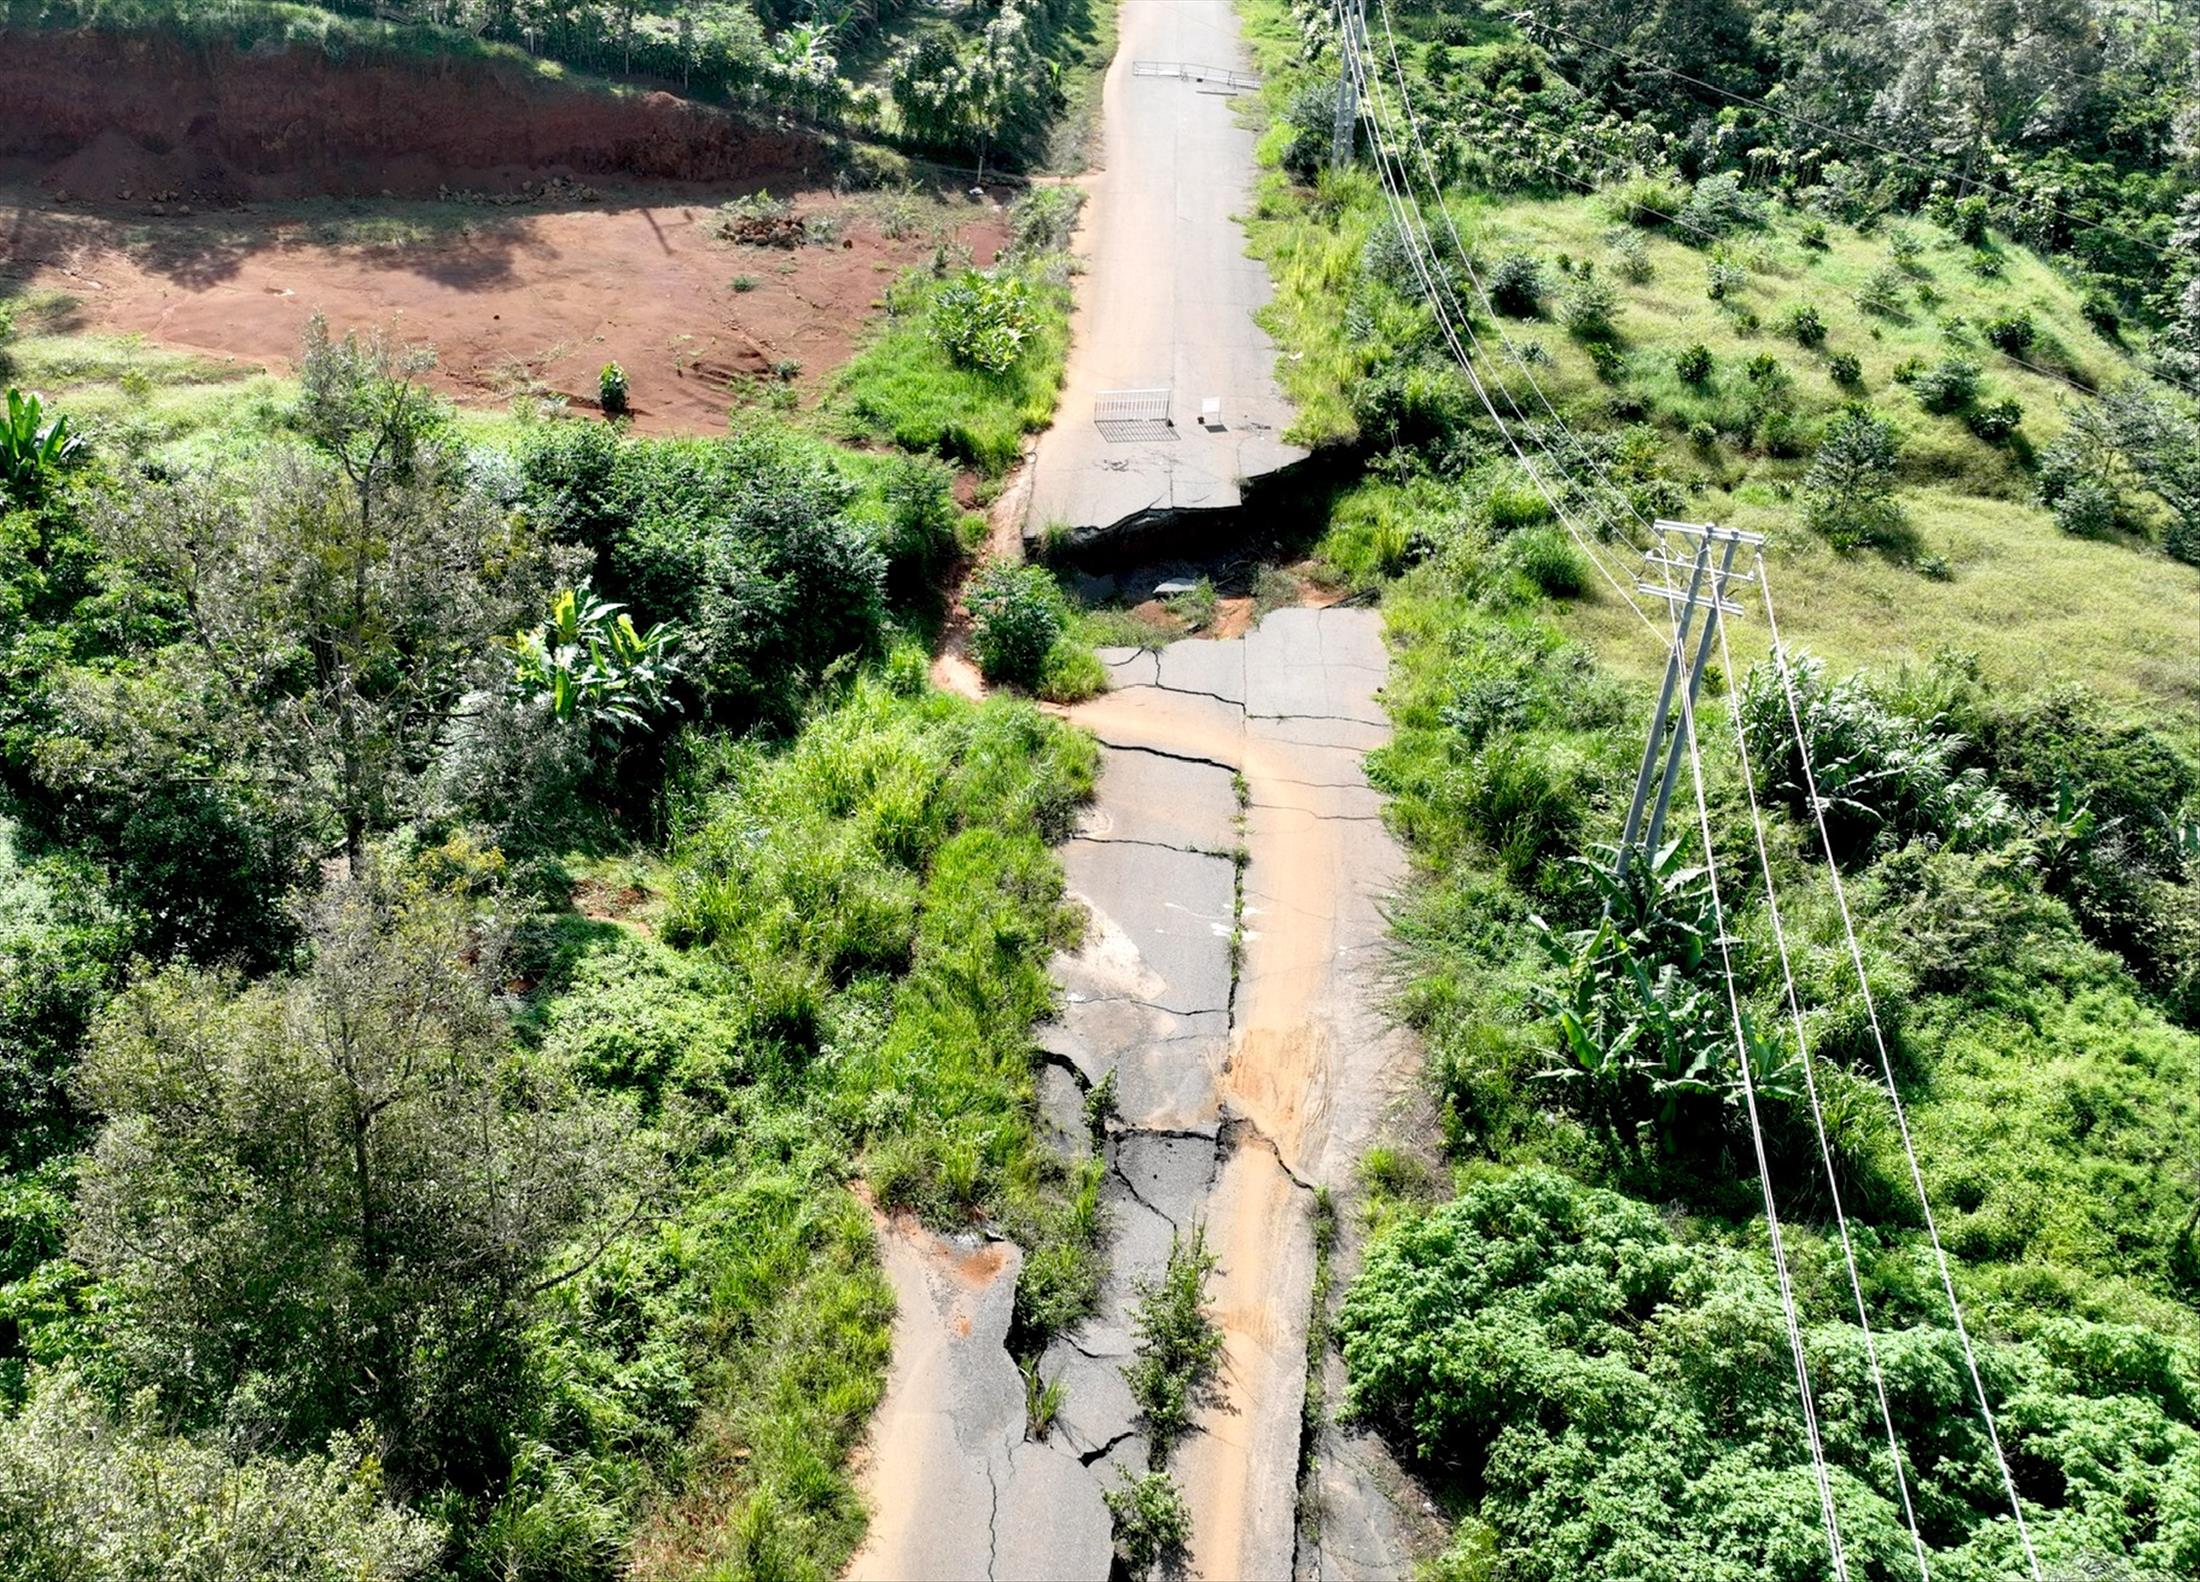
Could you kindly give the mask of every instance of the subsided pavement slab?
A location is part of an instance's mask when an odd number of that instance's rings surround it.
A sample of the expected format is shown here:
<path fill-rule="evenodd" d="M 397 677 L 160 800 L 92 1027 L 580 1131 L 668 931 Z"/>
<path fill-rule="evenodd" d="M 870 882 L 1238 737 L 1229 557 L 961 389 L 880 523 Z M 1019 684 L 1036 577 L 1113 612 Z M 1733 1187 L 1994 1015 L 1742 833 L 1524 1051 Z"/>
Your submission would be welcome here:
<path fill-rule="evenodd" d="M 870 1533 L 846 1574 L 855 1582 L 955 1582 L 1105 1575 L 1111 1550 L 1110 1522 L 1097 1484 L 1067 1448 L 1026 1441 L 1023 1382 L 1005 1347 L 1022 1255 L 1012 1243 L 937 1235 L 905 1219 L 882 1223 L 879 1239 L 885 1270 L 897 1301 L 891 1372 L 866 1453 L 874 1494 L 890 1490 L 891 1497 L 877 1499 Z M 1042 1531 L 1003 1523 L 1001 1512 L 1039 1503 L 1053 1513 Z"/>
<path fill-rule="evenodd" d="M 1009 1297 L 945 1308 L 905 1253 L 887 1253 L 898 1297 L 895 1373 L 873 1453 L 916 1469 L 922 1535 L 882 1520 L 873 1541 L 911 1569 L 881 1569 L 868 1545 L 855 1576 L 1016 1573 L 1104 1579 L 1106 1554 L 1089 1560 L 1100 1490 L 1146 1465 L 1146 1447 L 1120 1367 L 1132 1358 L 1138 1289 L 1163 1271 L 1173 1240 L 1199 1225 L 1217 1262 L 1207 1295 L 1226 1347 L 1219 1391 L 1171 1459 L 1194 1515 L 1191 1575 L 1207 1579 L 1288 1577 L 1309 1558 L 1296 1553 L 1301 1422 L 1314 1254 L 1310 1183 L 1343 1181 L 1411 1080 L 1412 1046 L 1382 1018 L 1383 899 L 1401 870 L 1360 759 L 1388 735 L 1373 702 L 1383 652 L 1379 617 L 1365 609 L 1273 614 L 1248 638 L 1108 654 L 1115 689 L 1070 712 L 1109 746 L 1084 835 L 1062 848 L 1069 888 L 1089 912 L 1081 948 L 1055 960 L 1062 1014 L 1040 1028 L 1052 1128 L 1078 1150 L 1082 1095 L 1114 1072 L 1116 1116 L 1108 1122 L 1101 1196 L 1108 1262 L 1096 1314 L 1049 1345 L 1040 1370 L 1065 1391 L 1055 1431 L 1045 1444 L 1023 1440 L 1021 1382 L 1002 1347 Z M 1353 1576 L 1409 1573 L 1371 1504 L 1345 1522 Z M 1243 863 L 1202 849 L 1220 833 L 1239 840 L 1241 775 Z"/>

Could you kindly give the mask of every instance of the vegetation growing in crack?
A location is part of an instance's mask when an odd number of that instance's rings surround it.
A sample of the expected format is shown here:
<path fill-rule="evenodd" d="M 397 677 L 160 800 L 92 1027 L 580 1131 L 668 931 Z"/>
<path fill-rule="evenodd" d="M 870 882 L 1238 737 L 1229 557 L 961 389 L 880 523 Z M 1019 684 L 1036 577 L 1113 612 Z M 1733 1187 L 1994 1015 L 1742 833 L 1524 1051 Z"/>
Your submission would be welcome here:
<path fill-rule="evenodd" d="M 1138 1306 L 1132 1322 L 1137 1355 L 1121 1369 L 1147 1434 L 1150 1466 L 1162 1468 L 1177 1441 L 1191 1430 L 1198 1409 L 1211 1398 L 1223 1349 L 1223 1335 L 1205 1307 L 1205 1283 L 1219 1261 L 1206 1247 L 1204 1227 L 1195 1226 L 1189 1234 L 1173 1234 L 1169 1255 L 1160 1277 L 1137 1283 Z"/>

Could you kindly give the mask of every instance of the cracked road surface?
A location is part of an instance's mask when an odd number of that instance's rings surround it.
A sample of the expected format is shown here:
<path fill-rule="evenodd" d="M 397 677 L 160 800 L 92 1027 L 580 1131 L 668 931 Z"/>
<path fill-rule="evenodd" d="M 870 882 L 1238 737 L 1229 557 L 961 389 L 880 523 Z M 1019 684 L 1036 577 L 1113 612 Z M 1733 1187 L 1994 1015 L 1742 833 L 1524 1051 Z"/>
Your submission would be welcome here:
<path fill-rule="evenodd" d="M 1011 1247 L 981 1290 L 957 1276 L 971 1250 L 898 1230 L 883 1245 L 899 1300 L 892 1379 L 873 1432 L 868 1485 L 878 1513 L 854 1577 L 1107 1578 L 1110 1534 L 1100 1492 L 1149 1463 L 1121 1367 L 1132 1357 L 1136 1284 L 1162 1270 L 1174 1235 L 1202 1224 L 1220 1264 L 1207 1293 L 1227 1346 L 1220 1394 L 1170 1461 L 1193 1511 L 1192 1574 L 1214 1582 L 1330 1575 L 1406 1576 L 1412 1567 L 1379 1499 L 1362 1512 L 1351 1484 L 1323 1480 L 1323 1498 L 1346 1503 L 1353 1562 L 1299 1549 L 1298 1472 L 1313 1254 L 1312 1183 L 1340 1182 L 1416 1079 L 1412 1043 L 1379 1014 L 1387 927 L 1379 906 L 1403 872 L 1361 761 L 1389 732 L 1375 695 L 1388 663 L 1378 616 L 1370 610 L 1280 610 L 1244 638 L 1105 652 L 1112 690 L 1068 712 L 1103 743 L 1097 799 L 1062 855 L 1071 888 L 1090 910 L 1083 947 L 1056 963 L 1063 1013 L 1042 1029 L 1041 1101 L 1058 1147 L 1089 1149 L 1082 1095 L 1114 1071 L 1118 1110 L 1106 1141 L 1107 1272 L 1098 1313 L 1049 1347 L 1040 1371 L 1063 1386 L 1063 1405 L 1046 1442 L 1023 1442 L 1022 1384 L 1002 1348 L 1016 1271 Z"/>
<path fill-rule="evenodd" d="M 1239 119 L 1231 94 L 1217 83 L 1135 74 L 1138 62 L 1245 69 L 1246 64 L 1231 0 L 1121 0 L 1120 42 L 1103 87 L 1104 168 L 1083 181 L 1089 197 L 1074 246 L 1086 265 L 1077 282 L 1071 348 L 1057 420 L 1037 443 L 1025 529 L 1034 536 L 1053 523 L 1069 528 L 1071 540 L 1155 512 L 1239 505 L 1242 482 L 1299 460 L 1306 452 L 1282 441 L 1292 415 L 1274 380 L 1276 347 L 1252 316 L 1272 295 L 1265 267 L 1249 257 L 1237 215 L 1252 201 L 1255 135 Z M 1095 400 L 1103 390 L 1171 388 L 1173 427 L 1154 422 L 1096 425 Z M 1211 395 L 1221 401 L 1220 423 L 1212 429 L 1201 422 L 1201 401 Z"/>

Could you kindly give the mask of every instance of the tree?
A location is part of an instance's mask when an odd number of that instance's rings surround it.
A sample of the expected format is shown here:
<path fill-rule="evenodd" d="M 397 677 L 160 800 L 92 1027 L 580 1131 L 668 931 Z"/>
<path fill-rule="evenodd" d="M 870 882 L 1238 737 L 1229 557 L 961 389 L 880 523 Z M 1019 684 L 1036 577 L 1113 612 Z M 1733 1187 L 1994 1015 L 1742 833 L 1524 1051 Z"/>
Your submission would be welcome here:
<path fill-rule="evenodd" d="M 391 1449 L 393 1472 L 478 1486 L 498 1474 L 497 1451 L 524 1380 L 515 1341 L 543 1293 L 580 1272 L 644 1203 L 645 1169 L 624 1111 L 584 1098 L 552 1067 L 517 1057 L 489 988 L 500 980 L 494 889 L 475 901 L 463 851 L 336 881 L 309 909 L 312 964 L 297 975 L 246 988 L 220 976 L 176 968 L 139 982 L 116 1000 L 95 1031 L 80 1077 L 84 1100 L 106 1120 L 84 1168 L 73 1249 L 116 1293 L 115 1353 L 184 1416 L 241 1415 L 291 1446 L 318 1446 L 333 1430 L 368 1421 Z"/>
<path fill-rule="evenodd" d="M 111 1420 L 94 1390 L 73 1370 L 44 1376 L 21 1413 L 0 1417 L 0 1572 L 12 1577 L 111 1582 L 158 1576 L 172 1582 L 220 1582 L 249 1576 L 259 1582 L 396 1582 L 425 1573 L 438 1557 L 443 1537 L 433 1523 L 392 1506 L 382 1496 L 380 1465 L 366 1448 L 347 1435 L 298 1460 L 251 1454 L 234 1457 L 217 1444 L 161 1433 L 148 1398 L 133 1402 L 120 1422 Z"/>
<path fill-rule="evenodd" d="M 1907 530 L 1907 516 L 1894 494 L 1899 445 L 1892 425 L 1861 405 L 1853 403 L 1830 423 L 1803 482 L 1805 523 L 1841 550 L 1899 544 Z"/>
<path fill-rule="evenodd" d="M 181 597 L 194 654 L 210 685 L 209 706 L 238 728 L 257 767 L 329 833 L 355 871 L 371 834 L 403 816 L 460 703 L 493 658 L 492 636 L 515 626 L 533 566 L 495 501 L 473 481 L 436 402 L 411 378 L 419 364 L 401 359 L 379 337 L 332 342 L 317 318 L 307 336 L 298 422 L 312 449 L 278 454 L 242 487 L 202 474 L 149 484 L 114 503 L 105 528 L 112 546 L 162 577 Z"/>

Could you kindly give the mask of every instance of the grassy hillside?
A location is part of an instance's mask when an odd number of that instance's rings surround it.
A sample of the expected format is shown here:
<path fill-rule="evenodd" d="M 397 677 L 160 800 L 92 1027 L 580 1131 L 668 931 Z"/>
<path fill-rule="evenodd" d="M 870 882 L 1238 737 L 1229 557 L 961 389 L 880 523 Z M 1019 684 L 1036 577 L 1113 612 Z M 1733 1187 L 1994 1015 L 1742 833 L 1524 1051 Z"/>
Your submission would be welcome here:
<path fill-rule="evenodd" d="M 1418 869 L 1398 912 L 1403 1011 L 1425 1034 L 1441 1136 L 1397 1141 L 1441 1153 L 1449 1179 L 1428 1183 L 1388 1148 L 1367 1161 L 1369 1259 L 1338 1316 L 1352 1412 L 1382 1430 L 1445 1496 L 1458 1523 L 1440 1577 L 1822 1577 L 1827 1565 L 1718 954 L 1686 943 L 1729 934 L 1772 1177 L 1852 1575 L 1916 1574 L 1801 1071 L 1806 1048 L 1932 1575 L 2000 1581 L 2027 1568 L 1954 1341 L 1797 769 L 1761 614 L 1730 621 L 1733 653 L 1701 700 L 1706 813 L 1721 886 L 1714 915 L 1686 774 L 1663 866 L 1606 881 L 1662 649 L 1599 579 L 1513 451 L 1516 443 L 1610 568 L 1628 577 L 1649 516 L 1713 521 L 1762 533 L 1811 743 L 1892 1064 L 2034 1541 L 2050 1575 L 2184 1576 L 2200 1561 L 2200 1348 L 2193 1172 L 2200 1146 L 2200 592 L 2174 454 L 2115 458 L 2113 521 L 2042 503 L 2121 400 L 2190 435 L 2184 391 L 2152 379 L 2087 285 L 1991 226 L 1975 237 L 1895 207 L 1852 221 L 1722 171 L 1662 163 L 1588 185 L 1460 158 L 1434 265 L 1467 303 L 1502 432 L 1455 368 L 1370 162 L 1320 170 L 1337 63 L 1317 18 L 1259 0 L 1247 7 L 1272 114 L 1253 238 L 1277 277 L 1272 319 L 1306 438 L 1358 446 L 1366 474 L 1336 494 L 1319 552 L 1335 576 L 1381 593 L 1398 653 L 1387 697 L 1399 734 L 1373 762 Z M 1512 102 L 1520 78 L 1563 100 L 1550 65 L 1500 29 L 1429 7 L 1409 17 L 1408 75 L 1453 124 Z M 1801 1016 L 1790 1018 L 1729 709 L 1743 716 Z M 1862 434 L 1877 448 L 1859 487 L 1829 487 L 1828 457 Z"/>

